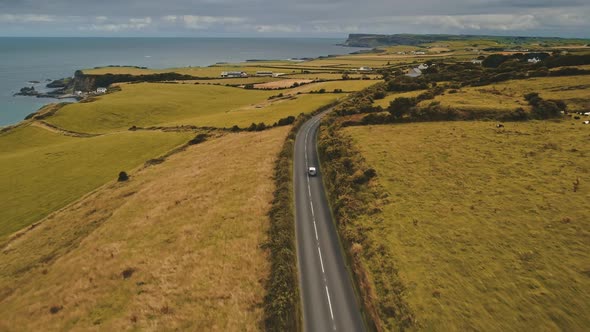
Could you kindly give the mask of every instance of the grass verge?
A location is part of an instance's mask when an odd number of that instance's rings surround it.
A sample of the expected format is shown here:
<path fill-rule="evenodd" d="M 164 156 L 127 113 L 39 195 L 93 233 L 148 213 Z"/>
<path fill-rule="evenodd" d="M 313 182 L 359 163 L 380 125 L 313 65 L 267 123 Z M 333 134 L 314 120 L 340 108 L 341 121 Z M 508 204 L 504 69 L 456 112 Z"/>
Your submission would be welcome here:
<path fill-rule="evenodd" d="M 405 287 L 399 278 L 396 264 L 381 247 L 366 236 L 367 231 L 377 226 L 363 224 L 359 220 L 370 219 L 378 213 L 387 199 L 387 195 L 374 179 L 376 173 L 374 169 L 368 167 L 349 137 L 341 133 L 339 123 L 334 116 L 326 119 L 321 128 L 318 146 L 321 158 L 325 184 L 340 236 L 348 259 L 351 264 L 354 279 L 360 294 L 367 321 L 370 328 L 378 331 L 387 330 L 404 330 L 412 327 L 415 321 L 414 315 L 403 297 Z M 373 269 L 380 270 L 380 274 L 371 273 Z"/>

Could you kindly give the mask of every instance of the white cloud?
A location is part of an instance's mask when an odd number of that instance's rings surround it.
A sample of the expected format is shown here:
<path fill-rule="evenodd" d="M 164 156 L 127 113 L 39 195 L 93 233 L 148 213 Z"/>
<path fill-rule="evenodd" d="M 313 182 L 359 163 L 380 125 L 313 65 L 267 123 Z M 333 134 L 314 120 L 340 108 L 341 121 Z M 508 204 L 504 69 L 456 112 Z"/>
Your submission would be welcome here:
<path fill-rule="evenodd" d="M 132 24 L 142 25 L 143 24 L 148 25 L 152 23 L 152 21 L 151 17 L 147 17 L 143 18 L 130 18 L 129 21 Z"/>
<path fill-rule="evenodd" d="M 96 24 L 92 24 L 85 26 L 80 27 L 79 29 L 85 31 L 116 32 L 130 30 L 141 30 L 146 28 L 151 25 L 152 21 L 151 17 L 146 17 L 144 18 L 130 18 L 125 22 L 116 22 Z M 99 21 L 104 22 L 108 20 L 107 18 Z"/>
<path fill-rule="evenodd" d="M 290 33 L 299 32 L 301 31 L 301 27 L 297 25 L 276 24 L 274 25 L 256 25 L 254 26 L 254 30 L 261 33 Z"/>
<path fill-rule="evenodd" d="M 166 15 L 168 16 L 163 16 L 162 19 L 163 21 L 171 23 L 175 23 L 177 21 L 178 17 L 179 16 L 171 15 Z"/>
<path fill-rule="evenodd" d="M 19 15 L 11 14 L 0 14 L 0 22 L 5 23 L 27 23 L 50 22 L 55 22 L 57 17 L 50 15 L 25 14 L 17 14 Z"/>
<path fill-rule="evenodd" d="M 246 22 L 245 18 L 238 17 L 222 16 L 203 16 L 187 15 L 183 15 L 182 18 L 185 27 L 191 29 L 206 29 L 213 25 L 222 24 L 238 24 Z"/>
<path fill-rule="evenodd" d="M 108 20 L 109 18 L 105 16 L 99 16 L 95 17 L 95 20 L 98 22 L 104 22 Z"/>
<path fill-rule="evenodd" d="M 498 30 L 502 31 L 515 30 L 529 30 L 538 27 L 539 23 L 535 16 L 531 15 L 521 15 L 500 14 L 496 15 L 477 15 L 437 16 L 419 16 L 414 18 L 413 22 L 407 23 L 423 25 L 438 26 L 444 29 L 469 30 Z"/>

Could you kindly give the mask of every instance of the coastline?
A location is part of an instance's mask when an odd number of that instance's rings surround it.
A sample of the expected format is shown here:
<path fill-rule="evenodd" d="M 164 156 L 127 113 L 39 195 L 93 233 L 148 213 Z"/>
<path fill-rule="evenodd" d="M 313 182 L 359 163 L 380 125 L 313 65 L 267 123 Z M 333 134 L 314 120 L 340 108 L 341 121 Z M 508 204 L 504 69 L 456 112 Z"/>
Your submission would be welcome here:
<path fill-rule="evenodd" d="M 179 60 L 170 60 L 167 66 L 162 67 L 156 64 L 152 66 L 146 66 L 145 63 L 151 61 L 155 58 L 147 55 L 142 58 L 138 59 L 134 67 L 138 67 L 149 68 L 155 70 L 173 68 L 177 68 L 200 67 L 204 68 L 214 66 L 221 62 L 230 63 L 253 63 L 266 61 L 287 60 L 296 62 L 313 60 L 330 56 L 335 56 L 353 54 L 349 50 L 338 44 L 339 39 L 333 38 L 271 38 L 267 39 L 249 38 L 224 38 L 222 42 L 229 41 L 234 41 L 238 43 L 251 42 L 265 42 L 294 41 L 297 43 L 312 41 L 309 44 L 313 47 L 307 52 L 313 52 L 314 47 L 324 48 L 328 49 L 336 47 L 347 51 L 340 54 L 330 54 L 331 51 L 323 52 L 313 57 L 303 56 L 298 56 L 296 49 L 292 50 L 289 56 L 269 57 L 253 57 L 248 54 L 242 54 L 239 60 L 230 56 L 221 60 L 217 61 L 207 55 L 203 58 L 211 58 L 207 63 L 199 66 L 190 65 L 176 66 L 175 63 Z M 6 93 L 0 96 L 0 107 L 2 104 L 2 98 L 6 100 L 4 108 L 12 114 L 14 107 L 20 105 L 17 109 L 21 115 L 21 119 L 9 119 L 3 120 L 0 113 L 0 128 L 4 128 L 15 125 L 22 121 L 25 117 L 37 112 L 47 105 L 59 102 L 65 98 L 65 100 L 74 101 L 68 98 L 77 97 L 74 95 L 60 95 L 61 98 L 57 98 L 43 89 L 39 89 L 40 85 L 45 85 L 48 81 L 47 77 L 57 78 L 50 74 L 43 74 L 45 77 L 36 72 L 30 72 L 28 76 L 21 80 L 28 86 L 34 85 L 40 91 L 39 95 L 23 96 L 30 101 L 20 101 L 13 99 L 15 94 L 22 86 L 14 85 L 16 80 L 5 82 L 7 86 L 2 88 Z M 11 38 L 15 41 L 21 39 L 29 43 L 31 39 L 47 41 L 72 41 L 86 43 L 89 39 L 81 38 Z M 94 65 L 82 66 L 73 65 L 69 67 L 70 72 L 64 75 L 71 75 L 78 68 L 89 68 L 113 66 L 114 65 L 102 64 L 96 61 Z M 183 38 L 184 41 L 189 40 L 200 42 L 203 41 L 213 41 L 220 45 L 219 38 Z M 170 43 L 179 38 L 153 38 L 156 42 Z M 32 106 L 25 114 L 26 104 Z M 35 103 L 29 97 L 37 97 Z M 104 42 L 110 38 L 104 38 L 99 41 Z M 152 39 L 151 37 L 140 41 L 148 41 Z M 128 39 L 120 38 L 117 42 Z M 122 62 L 133 63 L 130 61 L 120 61 Z M 62 73 L 68 69 L 63 68 Z M 272 53 L 273 49 L 267 49 Z M 57 74 L 61 77 L 65 74 Z M 137 39 L 130 38 L 136 42 Z M 41 98 L 52 98 L 47 100 Z M 43 101 L 40 105 L 39 101 Z"/>

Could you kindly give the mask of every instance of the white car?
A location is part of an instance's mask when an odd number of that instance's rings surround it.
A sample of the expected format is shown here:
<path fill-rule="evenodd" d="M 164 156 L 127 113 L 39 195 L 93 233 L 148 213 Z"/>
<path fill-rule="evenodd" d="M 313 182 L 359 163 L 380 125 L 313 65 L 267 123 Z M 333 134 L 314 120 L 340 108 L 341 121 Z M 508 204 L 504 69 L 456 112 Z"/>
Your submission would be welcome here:
<path fill-rule="evenodd" d="M 309 167 L 308 169 L 308 173 L 310 176 L 314 176 L 317 175 L 317 171 L 316 167 Z"/>

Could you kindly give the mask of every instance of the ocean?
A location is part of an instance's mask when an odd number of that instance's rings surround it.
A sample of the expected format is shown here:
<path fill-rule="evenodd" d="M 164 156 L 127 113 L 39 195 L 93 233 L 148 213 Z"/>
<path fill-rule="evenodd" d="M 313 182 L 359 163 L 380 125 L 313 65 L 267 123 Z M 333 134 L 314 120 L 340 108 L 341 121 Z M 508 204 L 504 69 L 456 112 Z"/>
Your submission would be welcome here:
<path fill-rule="evenodd" d="M 359 49 L 337 46 L 343 39 L 305 38 L 115 38 L 16 38 L 0 37 L 0 126 L 10 125 L 23 120 L 25 116 L 35 111 L 45 104 L 58 101 L 54 99 L 14 96 L 23 86 L 33 86 L 41 92 L 47 81 L 72 76 L 76 70 L 111 65 L 124 65 L 143 66 L 151 68 L 163 68 L 193 66 L 206 66 L 221 62 L 238 62 L 253 59 L 282 59 L 312 57 L 335 54 L 347 54 Z M 38 84 L 28 83 L 39 80 Z"/>

